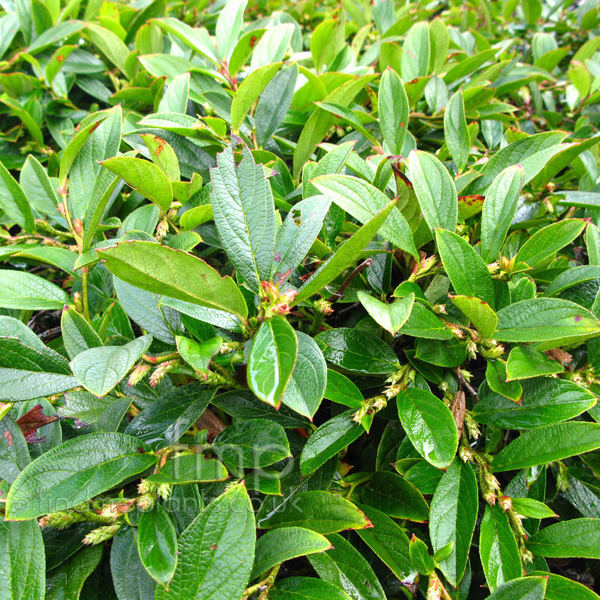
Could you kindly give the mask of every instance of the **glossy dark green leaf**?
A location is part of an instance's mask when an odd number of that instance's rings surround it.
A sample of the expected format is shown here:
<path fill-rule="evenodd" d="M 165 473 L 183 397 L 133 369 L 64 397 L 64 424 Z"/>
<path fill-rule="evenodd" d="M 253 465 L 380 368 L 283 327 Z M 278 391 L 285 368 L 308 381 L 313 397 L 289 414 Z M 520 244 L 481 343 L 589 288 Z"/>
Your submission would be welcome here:
<path fill-rule="evenodd" d="M 523 389 L 521 385 L 518 381 L 507 381 L 506 364 L 498 360 L 488 360 L 486 368 L 486 381 L 490 389 L 494 392 L 516 403 L 520 403 L 523 395 Z"/>
<path fill-rule="evenodd" d="M 498 453 L 492 462 L 491 468 L 495 472 L 499 472 L 540 465 L 559 460 L 600 448 L 600 425 L 596 423 L 577 421 L 549 425 L 525 432 Z"/>
<path fill-rule="evenodd" d="M 520 556 L 515 537 L 506 514 L 499 505 L 486 505 L 484 515 L 481 523 L 479 549 L 481 560 L 487 583 L 492 591 L 507 582 L 522 576 L 522 570 Z"/>
<path fill-rule="evenodd" d="M 399 394 L 397 398 L 398 412 L 404 429 L 416 449 L 429 463 L 438 468 L 445 468 L 452 462 L 458 447 L 458 434 L 454 418 L 449 408 L 429 391 L 416 388 L 408 388 Z"/>
<path fill-rule="evenodd" d="M 177 537 L 175 528 L 168 515 L 161 505 L 157 504 L 151 509 L 143 512 L 138 524 L 137 545 L 141 561 L 150 576 L 160 584 L 167 585 L 173 576 L 177 563 Z"/>
<path fill-rule="evenodd" d="M 243 484 L 238 484 L 211 502 L 197 517 L 179 538 L 179 558 L 176 571 L 168 590 L 161 587 L 157 588 L 155 600 L 182 600 L 192 598 L 196 600 L 207 600 L 218 597 L 229 598 L 240 598 L 246 586 L 251 572 L 254 559 L 256 537 L 254 515 L 249 497 Z"/>
<path fill-rule="evenodd" d="M 370 527 L 370 521 L 356 506 L 349 501 L 339 496 L 333 495 L 327 491 L 311 491 L 301 492 L 295 495 L 292 502 L 286 502 L 281 509 L 259 522 L 259 527 L 264 529 L 295 527 L 303 527 L 322 534 L 329 534 L 348 529 L 358 529 Z"/>
<path fill-rule="evenodd" d="M 102 557 L 103 547 L 99 545 L 84 548 L 75 554 L 49 574 L 46 584 L 46 600 L 60 600 L 64 599 L 73 600 L 80 598 L 86 581 L 98 566 Z"/>
<path fill-rule="evenodd" d="M 350 600 L 350 596 L 344 592 L 341 588 L 320 579 L 312 577 L 289 577 L 278 581 L 269 593 L 272 600 Z"/>
<path fill-rule="evenodd" d="M 69 508 L 118 485 L 128 477 L 141 473 L 155 463 L 156 457 L 150 453 L 150 448 L 132 436 L 119 433 L 96 433 L 69 440 L 45 453 L 31 463 L 22 471 L 13 484 L 7 499 L 6 510 L 8 517 L 15 520 L 33 519 L 46 513 Z"/>
<path fill-rule="evenodd" d="M 465 572 L 472 538 L 477 518 L 478 508 L 478 495 L 477 482 L 471 465 L 456 458 L 442 478 L 431 501 L 429 527 L 430 535 L 433 548 L 436 552 L 450 542 L 454 542 L 452 553 L 448 558 L 440 563 L 440 568 L 450 583 L 455 586 L 460 582 Z"/>
<path fill-rule="evenodd" d="M 596 559 L 600 558 L 600 547 L 597 542 L 600 531 L 600 519 L 588 518 L 580 518 L 557 523 L 542 529 L 528 540 L 527 546 L 535 555 L 553 558 L 585 558 Z"/>
<path fill-rule="evenodd" d="M 327 361 L 348 371 L 369 375 L 382 374 L 389 374 L 398 369 L 398 358 L 392 349 L 377 337 L 367 332 L 346 328 L 338 328 L 321 333 L 315 338 L 323 352 L 324 357 Z"/>
<path fill-rule="evenodd" d="M 336 371 L 328 369 L 327 374 L 327 383 L 324 395 L 325 398 L 334 402 L 353 408 L 360 408 L 364 402 L 364 398 L 358 387 L 347 377 Z"/>
<path fill-rule="evenodd" d="M 513 580 L 504 584 L 488 597 L 487 600 L 543 600 L 545 594 L 547 579 L 544 575 L 537 577 L 524 577 Z"/>
<path fill-rule="evenodd" d="M 276 407 L 280 404 L 293 373 L 298 355 L 298 335 L 284 317 L 276 316 L 262 323 L 253 341 L 248 362 L 248 380 L 250 388 L 260 399 Z"/>
<path fill-rule="evenodd" d="M 146 572 L 140 560 L 137 545 L 135 528 L 123 527 L 117 533 L 112 543 L 110 555 L 110 563 L 114 588 L 120 600 L 153 600 L 155 583 Z"/>
<path fill-rule="evenodd" d="M 161 467 L 160 471 L 147 477 L 147 481 L 158 484 L 174 484 L 179 485 L 200 482 L 222 481 L 228 478 L 228 474 L 226 469 L 221 462 L 215 459 L 207 458 L 199 454 L 189 455 L 178 456 L 168 461 Z"/>

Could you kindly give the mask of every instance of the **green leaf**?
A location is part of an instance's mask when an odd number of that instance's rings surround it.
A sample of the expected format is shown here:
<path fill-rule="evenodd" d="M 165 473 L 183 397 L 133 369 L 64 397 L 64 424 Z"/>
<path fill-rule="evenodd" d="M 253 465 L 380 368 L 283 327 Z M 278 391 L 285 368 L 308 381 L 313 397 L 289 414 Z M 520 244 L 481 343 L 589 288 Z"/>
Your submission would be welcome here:
<path fill-rule="evenodd" d="M 181 336 L 176 336 L 177 347 L 179 353 L 185 362 L 195 370 L 199 372 L 205 377 L 207 377 L 210 362 L 213 357 L 218 354 L 223 342 L 223 338 L 219 337 L 215 337 L 200 343 L 188 338 Z"/>
<path fill-rule="evenodd" d="M 358 387 L 349 379 L 344 375 L 328 368 L 327 375 L 327 385 L 324 394 L 325 398 L 334 402 L 353 408 L 360 408 L 364 402 L 364 398 Z"/>
<path fill-rule="evenodd" d="M 126 62 L 129 52 L 129 50 L 122 40 L 114 33 L 110 30 L 97 25 L 87 24 L 85 28 L 86 33 L 92 42 L 109 60 L 115 66 L 127 77 L 127 71 Z"/>
<path fill-rule="evenodd" d="M 0 589 L 4 590 L 5 598 L 24 600 L 38 600 L 45 597 L 46 582 L 45 577 L 45 558 L 44 543 L 39 525 L 35 520 L 24 522 L 11 522 L 3 520 L 0 524 L 0 553 L 3 558 L 3 564 L 0 570 Z"/>
<path fill-rule="evenodd" d="M 272 421 L 264 419 L 252 419 L 245 421 L 238 421 L 226 428 L 216 437 L 212 448 L 222 458 L 226 464 L 230 464 L 240 468 L 263 468 L 291 456 L 290 449 L 286 434 L 282 426 Z"/>
<path fill-rule="evenodd" d="M 309 336 L 301 332 L 296 332 L 298 340 L 298 353 L 293 372 L 282 398 L 282 403 L 301 414 L 311 419 L 319 407 L 324 396 L 327 383 L 327 365 L 318 344 Z"/>
<path fill-rule="evenodd" d="M 81 385 L 97 396 L 103 396 L 109 392 L 124 378 L 140 357 L 149 348 L 153 336 L 147 335 L 136 339 L 123 346 L 107 346 L 89 349 L 80 353 L 71 361 L 70 365 L 74 375 Z"/>
<path fill-rule="evenodd" d="M 504 342 L 544 342 L 538 345 L 538 350 L 546 350 L 600 335 L 600 321 L 589 311 L 577 304 L 566 300 L 550 298 L 534 298 L 511 304 L 498 312 L 498 327 L 492 339 Z"/>
<path fill-rule="evenodd" d="M 243 81 L 235 93 L 231 107 L 231 127 L 234 132 L 238 132 L 244 120 L 250 109 L 273 78 L 282 65 L 282 61 L 262 66 L 250 73 Z"/>
<path fill-rule="evenodd" d="M 547 578 L 547 585 L 545 597 L 546 600 L 597 600 L 598 596 L 588 587 L 578 582 L 556 574 L 536 571 L 531 575 L 540 575 Z"/>
<path fill-rule="evenodd" d="M 421 493 L 410 483 L 397 473 L 378 471 L 373 474 L 366 488 L 362 490 L 362 499 L 364 503 L 378 510 L 391 517 L 420 522 L 426 521 L 429 516 L 429 508 Z"/>
<path fill-rule="evenodd" d="M 72 305 L 71 299 L 60 287 L 41 277 L 25 272 L 10 270 L 0 270 L 0 307 L 22 310 L 52 310 L 61 309 L 66 305 Z"/>
<path fill-rule="evenodd" d="M 384 141 L 391 154 L 401 156 L 403 150 L 408 130 L 409 116 L 409 101 L 404 87 L 404 83 L 395 71 L 388 67 L 381 77 L 379 88 L 378 106 L 380 126 Z"/>
<path fill-rule="evenodd" d="M 271 600 L 350 600 L 350 597 L 341 589 L 332 584 L 317 578 L 311 577 L 289 577 L 278 581 L 269 593 Z"/>
<path fill-rule="evenodd" d="M 558 374 L 564 372 L 564 366 L 556 360 L 552 359 L 546 354 L 532 346 L 526 346 L 520 345 L 513 348 L 509 354 L 506 367 L 507 381 L 526 379 L 546 375 Z"/>
<path fill-rule="evenodd" d="M 409 553 L 409 541 L 403 529 L 391 518 L 382 512 L 364 504 L 359 504 L 359 508 L 364 513 L 371 523 L 372 527 L 356 530 L 359 536 L 391 570 L 400 581 L 408 580 L 414 572 Z"/>
<path fill-rule="evenodd" d="M 600 278 L 600 266 L 592 265 L 583 265 L 570 268 L 557 276 L 548 287 L 544 293 L 544 296 L 555 296 L 568 288 L 587 281 L 596 280 Z"/>
<path fill-rule="evenodd" d="M 140 561 L 136 538 L 136 530 L 132 527 L 122 527 L 113 539 L 110 554 L 110 567 L 113 577 L 113 583 L 118 597 L 122 600 L 153 600 L 155 583 L 148 575 Z"/>
<path fill-rule="evenodd" d="M 167 296 L 202 306 L 229 312 L 243 319 L 247 316 L 247 305 L 238 287 L 230 277 L 221 277 L 219 273 L 202 260 L 182 251 L 172 249 L 152 242 L 138 241 L 128 241 L 98 251 L 99 256 L 103 259 L 107 268 L 121 280 L 147 291 Z"/>
<path fill-rule="evenodd" d="M 348 371 L 367 375 L 384 374 L 390 374 L 397 370 L 399 363 L 395 352 L 384 342 L 372 334 L 360 330 L 345 328 L 339 328 L 326 331 L 320 334 L 315 338 L 321 349 L 326 360 Z"/>
<path fill-rule="evenodd" d="M 522 386 L 516 381 L 507 381 L 506 366 L 503 361 L 495 360 L 488 360 L 486 368 L 486 381 L 492 391 L 516 403 L 520 403 L 523 393 Z"/>
<path fill-rule="evenodd" d="M 444 116 L 444 128 L 445 140 L 453 160 L 459 171 L 463 171 L 467 164 L 470 154 L 471 143 L 465 115 L 465 108 L 462 90 L 458 90 L 449 100 L 446 106 Z"/>
<path fill-rule="evenodd" d="M 448 276 L 457 294 L 466 296 L 479 298 L 492 307 L 495 306 L 495 293 L 493 281 L 485 263 L 466 240 L 452 232 L 442 229 L 436 229 L 437 248 Z"/>
<path fill-rule="evenodd" d="M 103 345 L 101 339 L 93 328 L 85 319 L 82 315 L 73 309 L 63 310 L 61 321 L 61 328 L 63 336 L 63 342 L 68 355 L 72 359 L 82 352 L 91 348 L 95 348 Z"/>
<path fill-rule="evenodd" d="M 445 166 L 434 156 L 423 151 L 412 150 L 408 156 L 409 178 L 413 185 L 423 216 L 432 232 L 435 228 L 444 228 L 454 233 L 458 218 L 458 198 L 456 188 L 453 180 Z"/>
<path fill-rule="evenodd" d="M 435 566 L 435 561 L 429 554 L 427 545 L 413 534 L 409 544 L 409 554 L 411 562 L 419 573 L 425 575 L 430 575 L 434 572 Z"/>
<path fill-rule="evenodd" d="M 20 178 L 20 184 L 25 194 L 30 205 L 37 211 L 43 214 L 58 218 L 62 217 L 57 207 L 59 202 L 57 194 L 49 178 L 47 173 L 39 162 L 33 155 L 29 155 L 21 171 Z"/>
<path fill-rule="evenodd" d="M 22 471 L 13 484 L 7 497 L 6 510 L 7 519 L 20 520 L 34 519 L 44 514 L 70 508 L 120 484 L 125 479 L 142 472 L 153 465 L 157 457 L 149 453 L 150 448 L 132 436 L 119 433 L 97 433 L 82 436 L 69 440 L 45 453 L 31 463 Z"/>
<path fill-rule="evenodd" d="M 312 184 L 324 194 L 331 198 L 333 202 L 362 223 L 366 223 L 389 204 L 389 199 L 385 194 L 369 183 L 359 178 L 345 175 L 332 174 L 321 176 L 311 180 Z M 402 213 L 397 209 L 393 209 L 380 230 L 381 235 L 390 241 L 399 248 L 414 256 L 417 254 L 411 230 Z"/>
<path fill-rule="evenodd" d="M 291 526 L 271 530 L 257 540 L 254 565 L 250 580 L 254 579 L 284 561 L 303 556 L 324 551 L 332 548 L 329 540 L 315 531 L 302 527 Z"/>
<path fill-rule="evenodd" d="M 431 464 L 438 468 L 446 468 L 453 460 L 458 447 L 458 434 L 453 415 L 446 405 L 429 391 L 417 388 L 408 388 L 401 392 L 397 398 L 398 411 L 403 428 L 417 451 Z"/>
<path fill-rule="evenodd" d="M 334 534 L 328 537 L 334 549 L 322 553 L 309 556 L 309 561 L 321 579 L 334 585 L 354 599 L 368 598 L 372 600 L 385 600 L 386 596 L 377 577 L 369 564 L 362 554 L 349 542 L 339 534 Z M 330 600 L 328 596 L 325 600 Z"/>
<path fill-rule="evenodd" d="M 324 20 L 315 27 L 310 39 L 310 49 L 314 65 L 318 73 L 322 72 L 324 66 L 329 67 L 344 44 L 345 34 L 345 21 L 338 12 L 334 18 L 329 18 Z"/>
<path fill-rule="evenodd" d="M 9 415 L 5 415 L 0 421 L 0 478 L 10 484 L 12 484 L 19 474 L 29 463 L 31 459 L 25 438 L 20 428 L 14 420 Z"/>
<path fill-rule="evenodd" d="M 535 555 L 553 558 L 581 558 L 600 559 L 600 548 L 597 542 L 600 535 L 600 519 L 588 518 L 581 518 L 560 522 L 546 527 L 527 540 L 527 546 Z"/>
<path fill-rule="evenodd" d="M 514 510 L 519 514 L 529 518 L 540 519 L 559 516 L 554 513 L 554 511 L 544 504 L 532 498 L 523 498 L 513 497 L 511 499 L 511 503 Z"/>
<path fill-rule="evenodd" d="M 239 34 L 242 29 L 244 12 L 247 4 L 247 0 L 230 0 L 220 11 L 215 30 L 217 42 L 217 53 L 218 57 L 225 60 L 229 58 L 236 44 Z"/>
<path fill-rule="evenodd" d="M 473 418 L 479 422 L 495 427 L 510 429 L 530 429 L 571 419 L 583 413 L 596 404 L 596 397 L 583 387 L 572 382 L 559 379 L 542 377 L 522 381 L 522 395 L 519 403 L 490 391 L 482 384 L 479 389 L 479 401 L 473 409 Z"/>
<path fill-rule="evenodd" d="M 254 558 L 256 537 L 254 515 L 249 497 L 243 483 L 234 486 L 209 504 L 194 520 L 179 538 L 179 558 L 176 571 L 168 590 L 159 586 L 156 591 L 156 600 L 180 600 L 191 598 L 198 600 L 208 600 L 220 597 L 225 598 L 240 598 L 247 584 L 252 568 Z"/>
<path fill-rule="evenodd" d="M 46 586 L 46 600 L 77 600 L 81 596 L 84 585 L 86 581 L 98 566 L 102 557 L 103 550 L 103 546 L 92 546 L 81 550 L 73 555 L 69 560 L 61 565 L 50 573 L 47 579 Z"/>
<path fill-rule="evenodd" d="M 179 182 L 180 178 L 180 171 L 179 164 L 176 153 L 170 145 L 163 139 L 158 136 L 150 134 L 141 134 L 140 136 L 148 149 L 152 161 L 164 174 L 172 182 Z M 144 173 L 144 184 L 147 185 L 151 182 L 147 181 Z M 163 179 L 159 178 L 165 188 Z M 171 184 L 170 187 L 174 194 L 174 189 Z M 153 171 L 151 177 L 155 176 Z M 125 168 L 127 171 L 127 164 Z"/>
<path fill-rule="evenodd" d="M 213 186 L 211 197 L 215 223 L 223 246 L 231 261 L 247 284 L 254 292 L 258 292 L 261 280 L 269 280 L 273 265 L 276 234 L 274 201 L 270 185 L 265 176 L 264 167 L 256 164 L 248 148 L 243 149 L 243 158 L 240 164 L 236 167 L 233 147 L 229 147 L 217 156 L 217 167 L 211 169 L 211 179 Z"/>
<path fill-rule="evenodd" d="M 486 504 L 484 515 L 481 524 L 479 549 L 481 561 L 487 582 L 492 592 L 505 583 L 522 576 L 521 562 L 517 543 L 506 514 L 498 504 L 493 506 Z"/>
<path fill-rule="evenodd" d="M 518 164 L 507 168 L 499 173 L 492 182 L 486 193 L 482 211 L 481 230 L 481 256 L 485 263 L 493 261 L 498 255 L 504 242 L 507 233 L 516 213 L 518 200 L 525 181 L 525 173 L 522 165 Z"/>
<path fill-rule="evenodd" d="M 410 81 L 416 78 L 425 76 L 429 74 L 430 50 L 430 44 L 429 25 L 426 21 L 422 21 L 415 24 L 408 33 L 402 47 L 401 65 L 402 75 L 405 81 Z"/>
<path fill-rule="evenodd" d="M 447 329 L 436 315 L 419 302 L 415 302 L 410 315 L 407 321 L 400 329 L 400 333 L 418 338 L 440 340 L 447 340 L 455 338 L 453 334 L 448 328 Z"/>
<path fill-rule="evenodd" d="M 410 316 L 413 306 L 415 297 L 413 293 L 409 294 L 402 299 L 397 300 L 391 304 L 387 304 L 375 298 L 363 291 L 359 291 L 357 295 L 360 302 L 374 320 L 382 327 L 388 331 L 393 335 L 396 335 L 398 331 L 406 322 Z"/>
<path fill-rule="evenodd" d="M 165 214 L 169 209 L 173 200 L 173 193 L 169 179 L 158 166 L 146 160 L 127 156 L 121 156 L 104 160 L 101 164 L 108 170 L 122 178 L 128 185 L 153 202 L 160 208 L 161 214 Z"/>
<path fill-rule="evenodd" d="M 436 552 L 450 542 L 454 542 L 453 551 L 449 558 L 440 563 L 440 568 L 448 580 L 454 586 L 458 586 L 465 572 L 472 538 L 477 518 L 478 508 L 478 495 L 477 482 L 472 468 L 469 463 L 463 463 L 460 458 L 456 458 L 442 478 L 431 501 L 429 528 L 433 548 Z"/>
<path fill-rule="evenodd" d="M 33 212 L 26 196 L 22 188 L 11 175 L 2 162 L 0 162 L 0 207 L 6 214 L 9 218 L 29 233 L 35 234 L 36 230 Z"/>
<path fill-rule="evenodd" d="M 352 237 L 340 246 L 336 251 L 308 280 L 300 289 L 294 301 L 296 304 L 310 297 L 332 282 L 357 260 L 363 250 L 375 235 L 386 220 L 395 206 L 397 200 L 393 200 L 382 210 L 355 232 Z"/>
<path fill-rule="evenodd" d="M 292 376 L 298 356 L 299 342 L 297 334 L 284 317 L 276 316 L 262 323 L 253 341 L 248 362 L 248 381 L 250 389 L 262 400 L 276 407 L 279 406 Z"/>
<path fill-rule="evenodd" d="M 142 513 L 138 525 L 137 545 L 140 558 L 145 569 L 152 578 L 162 585 L 167 585 L 173 576 L 177 563 L 177 536 L 174 526 L 165 510 L 160 504 L 156 504 L 153 508 Z"/>
<path fill-rule="evenodd" d="M 499 472 L 535 466 L 563 459 L 600 448 L 600 424 L 578 421 L 576 422 L 557 423 L 525 432 L 498 453 L 492 462 L 492 472 Z"/>
<path fill-rule="evenodd" d="M 303 449 L 300 458 L 301 473 L 305 476 L 313 472 L 327 461 L 360 437 L 364 430 L 361 424 L 353 420 L 354 410 L 350 410 L 330 419 L 324 423 L 310 436 Z"/>
<path fill-rule="evenodd" d="M 461 295 L 449 295 L 450 299 L 454 305 L 458 307 L 461 311 L 471 322 L 484 338 L 490 338 L 496 330 L 498 322 L 498 318 L 496 314 L 489 304 L 477 298 Z"/>
<path fill-rule="evenodd" d="M 586 222 L 580 219 L 567 219 L 544 227 L 539 230 L 522 245 L 514 259 L 515 264 L 524 263 L 530 267 L 534 268 L 548 258 L 574 240 L 583 232 Z"/>
<path fill-rule="evenodd" d="M 146 478 L 147 481 L 158 484 L 172 484 L 181 485 L 191 483 L 219 481 L 224 481 L 229 477 L 226 469 L 221 462 L 215 459 L 206 458 L 199 454 L 178 456 L 166 462 L 159 472 L 151 475 Z"/>
<path fill-rule="evenodd" d="M 547 576 L 539 577 L 524 577 L 513 580 L 504 584 L 488 597 L 487 600 L 543 600 L 545 595 L 547 580 Z"/>

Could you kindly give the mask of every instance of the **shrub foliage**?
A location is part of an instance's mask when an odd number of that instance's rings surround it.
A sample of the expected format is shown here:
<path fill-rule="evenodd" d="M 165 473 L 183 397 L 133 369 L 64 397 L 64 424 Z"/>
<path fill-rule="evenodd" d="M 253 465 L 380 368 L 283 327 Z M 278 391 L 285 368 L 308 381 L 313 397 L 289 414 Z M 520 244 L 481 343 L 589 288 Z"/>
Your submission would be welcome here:
<path fill-rule="evenodd" d="M 600 379 L 600 186 L 599 179 L 600 19 L 598 1 L 396 2 L 385 0 L 271 2 L 239 0 L 140 1 L 17 0 L 3 2 L 0 17 L 0 416 L 0 597 L 9 599 L 228 600 L 468 599 L 591 600 L 600 557 Z"/>

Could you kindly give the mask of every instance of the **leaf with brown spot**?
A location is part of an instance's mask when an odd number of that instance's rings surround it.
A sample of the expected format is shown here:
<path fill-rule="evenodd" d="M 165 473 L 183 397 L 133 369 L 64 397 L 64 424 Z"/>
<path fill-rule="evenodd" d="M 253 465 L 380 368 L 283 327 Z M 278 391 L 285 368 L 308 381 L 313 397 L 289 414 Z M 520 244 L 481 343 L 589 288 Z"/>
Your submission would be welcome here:
<path fill-rule="evenodd" d="M 59 420 L 59 417 L 55 416 L 47 416 L 43 414 L 43 408 L 41 404 L 37 404 L 31 409 L 16 421 L 24 435 L 27 442 L 30 443 L 34 443 L 44 441 L 44 438 L 37 437 L 37 431 L 40 427 Z M 13 442 L 9 441 L 9 445 Z"/>

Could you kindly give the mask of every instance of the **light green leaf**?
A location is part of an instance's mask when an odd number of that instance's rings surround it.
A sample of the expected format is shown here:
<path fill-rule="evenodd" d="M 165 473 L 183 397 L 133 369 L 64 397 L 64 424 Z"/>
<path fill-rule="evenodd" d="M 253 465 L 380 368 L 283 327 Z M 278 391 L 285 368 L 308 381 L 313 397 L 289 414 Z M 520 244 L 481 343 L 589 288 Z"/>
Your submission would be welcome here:
<path fill-rule="evenodd" d="M 157 484 L 182 485 L 192 483 L 222 481 L 226 480 L 228 476 L 227 470 L 219 460 L 207 458 L 200 454 L 178 456 L 165 463 L 158 473 L 153 474 L 146 478 L 149 482 Z"/>
<path fill-rule="evenodd" d="M 66 305 L 72 305 L 71 299 L 61 288 L 44 278 L 26 272 L 11 270 L 0 270 L 0 307 L 22 310 L 52 310 L 61 309 Z"/>
<path fill-rule="evenodd" d="M 358 291 L 358 298 L 371 317 L 382 327 L 388 331 L 394 336 L 403 325 L 404 325 L 410 316 L 413 307 L 415 295 L 412 292 L 403 298 L 398 300 L 391 304 L 387 304 L 362 291 Z"/>
<path fill-rule="evenodd" d="M 416 78 L 425 76 L 429 74 L 430 50 L 430 44 L 429 25 L 425 20 L 417 23 L 411 28 L 406 37 L 402 49 L 401 66 L 403 80 L 410 81 Z"/>
<path fill-rule="evenodd" d="M 379 119 L 383 138 L 391 154 L 401 156 L 408 130 L 409 118 L 409 104 L 403 81 L 389 66 L 381 77 L 379 88 Z"/>
<path fill-rule="evenodd" d="M 351 600 L 349 596 L 341 589 L 330 583 L 314 577 L 289 577 L 279 580 L 269 592 L 271 600 Z"/>
<path fill-rule="evenodd" d="M 513 580 L 502 585 L 493 593 L 485 600 L 544 600 L 547 581 L 546 575 L 540 577 L 524 577 Z"/>
<path fill-rule="evenodd" d="M 471 322 L 474 326 L 484 338 L 490 338 L 496 330 L 498 322 L 498 318 L 496 314 L 489 304 L 477 298 L 462 295 L 449 295 L 450 299 L 454 305 L 458 307 L 461 311 Z"/>
<path fill-rule="evenodd" d="M 527 547 L 536 555 L 553 558 L 579 558 L 600 559 L 600 548 L 598 541 L 600 534 L 600 519 L 588 518 L 580 518 L 557 523 L 544 528 L 530 538 L 527 543 Z"/>
<path fill-rule="evenodd" d="M 209 369 L 209 364 L 212 358 L 219 352 L 223 342 L 223 338 L 219 337 L 215 337 L 200 343 L 188 338 L 181 336 L 176 336 L 176 340 L 178 351 L 184 361 L 194 369 L 206 377 Z"/>
<path fill-rule="evenodd" d="M 469 158 L 471 145 L 469 132 L 467 126 L 465 115 L 465 108 L 462 90 L 458 90 L 450 99 L 446 106 L 444 116 L 444 128 L 445 140 L 453 160 L 459 171 L 463 171 L 467 164 Z"/>
<path fill-rule="evenodd" d="M 16 180 L 11 175 L 2 162 L 0 162 L 0 207 L 6 214 L 9 218 L 29 233 L 35 234 L 36 230 L 33 212 L 26 196 L 22 188 Z"/>

